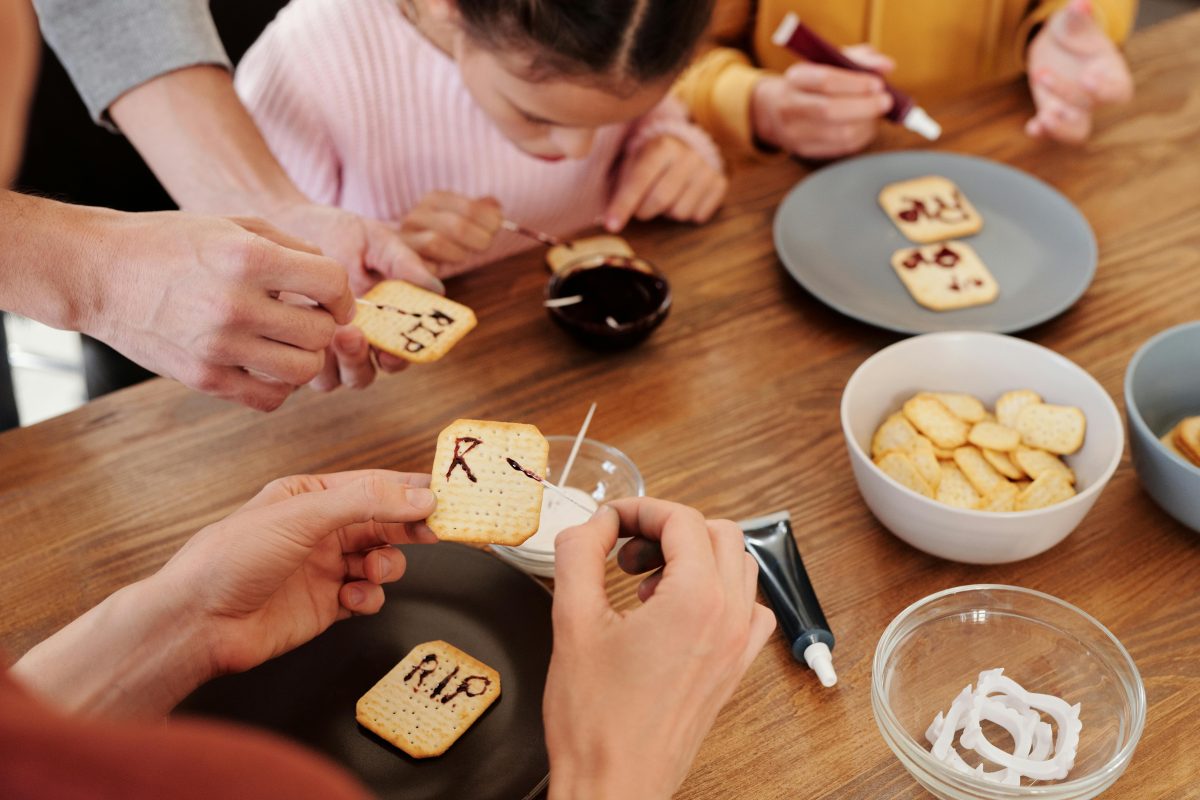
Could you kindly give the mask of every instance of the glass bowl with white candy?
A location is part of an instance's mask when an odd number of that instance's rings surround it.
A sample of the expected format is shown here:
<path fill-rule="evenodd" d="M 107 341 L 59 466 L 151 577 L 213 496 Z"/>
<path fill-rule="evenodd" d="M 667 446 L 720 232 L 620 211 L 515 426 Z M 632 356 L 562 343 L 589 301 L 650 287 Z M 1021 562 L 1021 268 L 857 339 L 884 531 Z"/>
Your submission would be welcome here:
<path fill-rule="evenodd" d="M 1127 651 L 1101 623 L 1072 605 L 1042 593 L 1013 586 L 977 585 L 950 589 L 924 598 L 901 612 L 885 630 L 875 652 L 872 676 L 872 701 L 875 718 L 885 741 L 914 778 L 934 795 L 947 800 L 983 800 L 1034 797 L 1049 800 L 1082 800 L 1096 796 L 1115 783 L 1128 765 L 1145 725 L 1146 699 L 1141 677 Z"/>

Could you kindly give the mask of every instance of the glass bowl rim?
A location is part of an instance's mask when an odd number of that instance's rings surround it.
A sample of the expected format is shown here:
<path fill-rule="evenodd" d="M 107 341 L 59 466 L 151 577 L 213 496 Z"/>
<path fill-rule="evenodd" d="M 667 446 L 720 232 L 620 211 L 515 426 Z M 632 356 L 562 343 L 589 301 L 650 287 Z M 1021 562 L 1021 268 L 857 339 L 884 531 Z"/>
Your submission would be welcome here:
<path fill-rule="evenodd" d="M 1128 765 L 1144 730 L 1147 704 L 1144 683 L 1136 664 L 1125 647 L 1109 629 L 1093 616 L 1073 604 L 1041 591 L 1006 584 L 969 584 L 939 591 L 917 600 L 898 613 L 885 629 L 877 644 L 872 663 L 871 685 L 872 705 L 878 725 L 885 730 L 885 740 L 890 749 L 902 748 L 909 759 L 915 760 L 927 773 L 1004 797 L 1073 797 L 1075 792 L 1112 784 Z M 934 759 L 926 748 L 912 738 L 896 717 L 882 690 L 884 661 L 894 648 L 889 646 L 903 623 L 918 610 L 946 597 L 982 591 L 998 591 L 1030 596 L 1056 605 L 1076 615 L 1102 633 L 1114 647 L 1132 676 L 1133 693 L 1130 731 L 1123 747 L 1097 771 L 1081 778 L 1043 785 L 1007 787 L 957 771 Z M 913 769 L 900 758 L 902 765 L 911 773 Z"/>
<path fill-rule="evenodd" d="M 643 475 L 636 465 L 624 452 L 613 446 L 586 436 L 582 441 L 580 453 L 585 445 L 591 445 L 601 451 L 613 461 L 623 462 L 623 466 L 629 469 L 635 479 L 636 492 L 635 497 L 645 497 L 645 483 Z M 552 564 L 555 551 L 535 548 L 522 549 L 523 545 L 508 548 L 520 554 L 527 554 L 537 557 L 549 557 Z M 574 442 L 576 435 L 564 434 L 554 434 L 543 437 L 549 442 Z"/>

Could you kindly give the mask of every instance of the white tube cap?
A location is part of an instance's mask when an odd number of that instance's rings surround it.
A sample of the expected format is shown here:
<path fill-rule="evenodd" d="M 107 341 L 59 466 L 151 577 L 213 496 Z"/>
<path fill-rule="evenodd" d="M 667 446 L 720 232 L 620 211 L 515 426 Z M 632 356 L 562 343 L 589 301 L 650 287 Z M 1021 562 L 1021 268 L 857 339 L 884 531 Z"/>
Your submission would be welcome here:
<path fill-rule="evenodd" d="M 903 120 L 903 126 L 907 129 L 916 133 L 931 141 L 939 139 L 942 133 L 942 128 L 924 109 L 918 106 L 913 106 Z"/>
<path fill-rule="evenodd" d="M 820 641 L 809 645 L 804 651 L 803 656 L 806 663 L 817 675 L 822 685 L 826 687 L 832 687 L 837 683 L 837 677 L 832 662 L 832 655 L 828 646 Z"/>

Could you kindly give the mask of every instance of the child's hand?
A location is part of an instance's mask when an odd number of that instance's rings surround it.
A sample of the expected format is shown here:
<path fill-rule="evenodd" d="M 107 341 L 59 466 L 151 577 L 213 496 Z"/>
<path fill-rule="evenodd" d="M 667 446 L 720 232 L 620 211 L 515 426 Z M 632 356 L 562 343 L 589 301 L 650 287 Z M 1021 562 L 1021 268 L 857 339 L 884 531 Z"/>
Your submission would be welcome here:
<path fill-rule="evenodd" d="M 634 215 L 642 221 L 664 215 L 679 221 L 706 222 L 718 209 L 726 193 L 728 182 L 724 175 L 681 140 L 672 136 L 664 135 L 652 140 L 622 164 L 615 190 L 605 215 L 605 227 L 612 232 L 621 231 Z"/>
<path fill-rule="evenodd" d="M 806 158 L 834 158 L 861 151 L 875 139 L 880 118 L 892 108 L 893 100 L 885 89 L 884 79 L 877 75 L 811 63 L 797 63 L 788 68 L 784 74 L 760 79 L 753 90 L 750 108 L 755 137 L 764 143 Z M 857 45 L 844 51 L 856 62 L 884 74 L 891 72 L 895 66 L 892 60 L 867 45 Z"/>
<path fill-rule="evenodd" d="M 401 222 L 400 233 L 405 242 L 423 258 L 434 263 L 450 264 L 464 262 L 474 255 L 484 252 L 490 247 L 503 219 L 499 202 L 491 197 L 473 199 L 450 192 L 432 192 L 424 197 Z"/>
<path fill-rule="evenodd" d="M 1101 105 L 1126 102 L 1133 97 L 1133 80 L 1122 54 L 1107 36 L 1093 17 L 1090 0 L 1073 0 L 1069 5 L 1052 16 L 1031 43 L 1028 51 L 1027 68 L 1031 90 L 1038 112 L 1026 125 L 1026 132 L 1033 137 L 1044 137 L 1070 143 L 1079 143 L 1087 139 L 1091 131 L 1093 109 Z"/>

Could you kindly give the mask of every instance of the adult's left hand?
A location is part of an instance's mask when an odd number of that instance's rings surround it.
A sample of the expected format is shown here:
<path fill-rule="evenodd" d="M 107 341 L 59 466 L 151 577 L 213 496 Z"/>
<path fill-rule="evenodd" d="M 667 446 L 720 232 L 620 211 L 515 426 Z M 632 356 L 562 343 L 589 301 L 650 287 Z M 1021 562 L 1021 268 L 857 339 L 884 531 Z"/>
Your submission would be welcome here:
<path fill-rule="evenodd" d="M 423 521 L 435 507 L 428 476 L 370 470 L 323 475 L 295 476 L 274 481 L 234 514 L 199 531 L 150 581 L 156 584 L 154 597 L 182 599 L 182 614 L 195 622 L 210 653 L 212 675 L 243 671 L 311 640 L 335 622 L 356 614 L 375 614 L 384 604 L 383 584 L 398 580 L 406 570 L 404 556 L 391 545 L 437 541 Z"/>
<path fill-rule="evenodd" d="M 1081 143 L 1089 137 L 1092 129 L 1093 113 L 1099 106 L 1127 102 L 1133 97 L 1134 87 L 1133 80 L 1124 57 L 1094 18 L 1090 0 L 1072 0 L 1069 4 L 1050 18 L 1030 44 L 1027 57 L 1027 71 L 1037 113 L 1026 125 L 1027 134 L 1036 138 L 1044 137 L 1068 143 Z"/>

